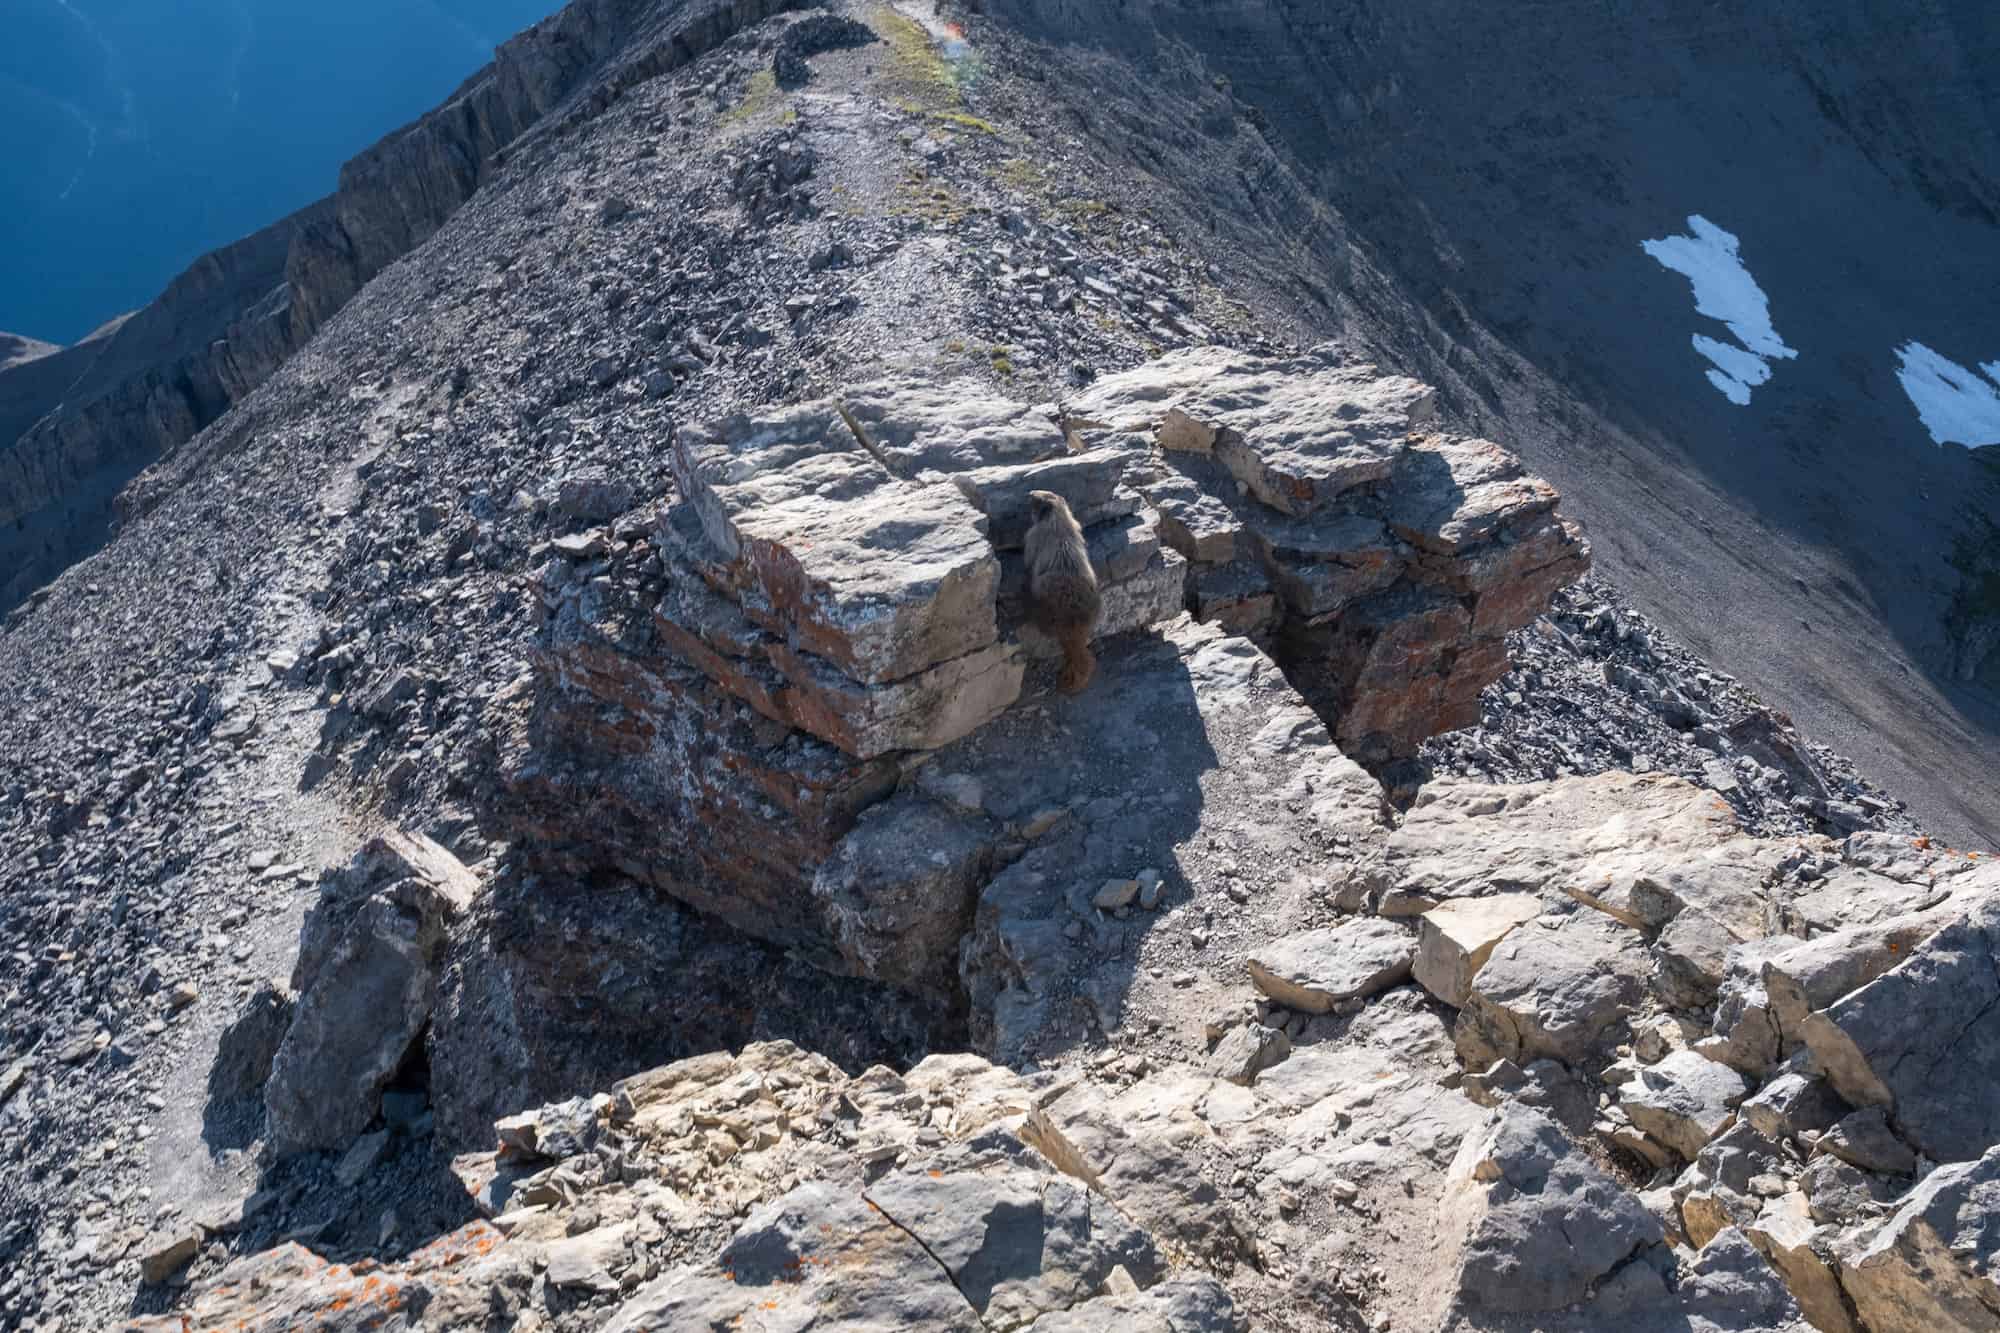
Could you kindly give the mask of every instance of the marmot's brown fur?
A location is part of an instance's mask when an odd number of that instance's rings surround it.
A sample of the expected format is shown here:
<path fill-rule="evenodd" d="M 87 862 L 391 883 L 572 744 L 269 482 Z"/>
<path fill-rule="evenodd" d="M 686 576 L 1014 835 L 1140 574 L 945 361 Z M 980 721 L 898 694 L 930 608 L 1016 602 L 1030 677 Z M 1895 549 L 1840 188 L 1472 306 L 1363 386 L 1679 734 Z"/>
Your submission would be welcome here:
<path fill-rule="evenodd" d="M 1101 612 L 1100 592 L 1082 531 L 1062 496 L 1044 490 L 1029 494 L 1033 521 L 1026 535 L 1024 545 L 1028 577 L 1029 603 L 1032 623 L 1060 643 L 1065 657 L 1058 685 L 1066 693 L 1078 693 L 1090 682 L 1096 662 L 1088 644 Z"/>

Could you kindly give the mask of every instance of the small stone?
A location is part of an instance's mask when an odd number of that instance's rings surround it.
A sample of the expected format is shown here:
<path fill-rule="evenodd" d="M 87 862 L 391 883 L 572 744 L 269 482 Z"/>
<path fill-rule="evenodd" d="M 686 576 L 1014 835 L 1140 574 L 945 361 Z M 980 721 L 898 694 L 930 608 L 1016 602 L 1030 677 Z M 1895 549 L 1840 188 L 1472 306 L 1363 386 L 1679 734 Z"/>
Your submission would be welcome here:
<path fill-rule="evenodd" d="M 1093 897 L 1093 904 L 1101 910 L 1112 911 L 1126 906 L 1131 903 L 1141 890 L 1137 879 L 1113 879 L 1105 881 Z"/>
<path fill-rule="evenodd" d="M 170 1009 L 177 1011 L 192 1005 L 199 997 L 199 989 L 193 982 L 184 981 L 176 984 L 167 994 L 167 1003 Z"/>
<path fill-rule="evenodd" d="M 193 1259 L 199 1248 L 200 1232 L 189 1226 L 149 1237 L 142 1244 L 140 1261 L 142 1280 L 150 1285 L 164 1282 Z"/>
<path fill-rule="evenodd" d="M 1069 812 L 1065 807 L 1055 806 L 1042 809 L 1027 818 L 1020 826 L 1020 834 L 1024 839 L 1033 840 L 1038 839 L 1047 833 L 1068 816 Z"/>
<path fill-rule="evenodd" d="M 1163 876 L 1158 870 L 1149 868 L 1141 871 L 1137 877 L 1139 888 L 1139 905 L 1146 910 L 1153 910 L 1157 908 L 1161 900 L 1164 888 Z"/>
<path fill-rule="evenodd" d="M 1882 1173 L 1906 1175 L 1916 1170 L 1916 1154 L 1890 1129 L 1884 1110 L 1878 1106 L 1855 1111 L 1843 1118 L 1818 1139 L 1815 1152 L 1834 1156 L 1864 1170 Z"/>
<path fill-rule="evenodd" d="M 344 1186 L 351 1188 L 367 1175 L 383 1159 L 390 1137 L 389 1130 L 380 1130 L 363 1135 L 349 1148 L 335 1168 L 336 1179 Z"/>

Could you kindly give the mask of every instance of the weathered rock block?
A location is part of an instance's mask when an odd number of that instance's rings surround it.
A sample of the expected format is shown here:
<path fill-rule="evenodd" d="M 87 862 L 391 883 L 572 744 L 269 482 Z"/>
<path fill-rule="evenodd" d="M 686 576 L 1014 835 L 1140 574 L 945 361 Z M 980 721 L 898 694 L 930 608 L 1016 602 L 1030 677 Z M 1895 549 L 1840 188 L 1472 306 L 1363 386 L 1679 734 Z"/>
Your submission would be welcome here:
<path fill-rule="evenodd" d="M 752 620 L 868 685 L 897 680 L 991 644 L 997 636 L 993 607 L 999 566 L 982 517 L 953 486 L 903 484 L 857 443 L 831 404 L 810 404 L 756 420 L 736 418 L 681 429 L 674 443 L 675 478 Z"/>
<path fill-rule="evenodd" d="M 1343 1000 L 1367 997 L 1409 979 L 1417 941 L 1405 927 L 1377 918 L 1353 918 L 1337 927 L 1304 932 L 1270 943 L 1247 960 L 1249 975 L 1259 991 L 1287 1007 L 1310 1013 L 1326 1013 Z"/>
<path fill-rule="evenodd" d="M 1749 1090 L 1740 1074 L 1689 1049 L 1670 1054 L 1656 1064 L 1643 1068 L 1619 1091 L 1619 1103 L 1634 1125 L 1690 1161 L 1698 1155 L 1709 1140 L 1728 1126 Z"/>
<path fill-rule="evenodd" d="M 265 1093 L 268 1141 L 277 1153 L 343 1147 L 376 1115 L 380 1091 L 396 1073 L 431 1016 L 449 923 L 470 905 L 479 888 L 477 878 L 438 844 L 392 830 L 364 845 L 346 870 L 330 875 L 303 931 L 300 958 L 293 979 L 298 998 L 292 1021 L 275 1055 Z"/>
<path fill-rule="evenodd" d="M 990 876 L 1000 831 L 990 819 L 909 794 L 901 794 L 866 811 L 815 876 L 811 892 L 823 905 L 834 943 L 855 973 L 945 993 L 955 980 L 959 941 L 970 927 L 978 893 Z"/>
<path fill-rule="evenodd" d="M 1744 1235 L 1781 1275 L 1807 1320 L 1822 1333 L 1860 1333 L 1861 1326 L 1856 1323 L 1841 1295 L 1839 1280 L 1821 1252 L 1833 1241 L 1834 1229 L 1817 1226 L 1813 1221 L 1804 1195 L 1794 1190 L 1767 1202 L 1755 1221 L 1742 1229 Z"/>
<path fill-rule="evenodd" d="M 1941 1167 L 1915 1186 L 1888 1220 L 1847 1235 L 1838 1247 L 1840 1280 L 1864 1327 L 1875 1333 L 1934 1333 L 1939 1329 L 2000 1330 L 2000 1286 L 1995 1270 L 2000 1241 L 1994 1218 L 2000 1217 L 2000 1147 L 1975 1160 Z"/>
<path fill-rule="evenodd" d="M 1419 949 L 1413 964 L 1414 978 L 1438 999 L 1457 1008 L 1467 1001 L 1474 979 L 1500 941 L 1516 928 L 1542 914 L 1542 901 L 1533 894 L 1505 894 L 1487 898 L 1447 902 L 1426 912 L 1420 920 Z"/>
<path fill-rule="evenodd" d="M 1833 1085 L 1851 1105 L 1883 1107 L 1902 1138 L 1937 1162 L 1965 1162 L 1979 1156 L 2000 1139 L 2000 1101 L 1990 1094 L 2000 1071 L 2000 923 L 2000 893 L 1981 892 L 1960 915 L 1914 948 L 1907 960 L 1827 1008 L 1808 1014 L 1801 1022 L 1802 1035 Z"/>
<path fill-rule="evenodd" d="M 1570 1143 L 1558 1125 L 1541 1112 L 1510 1104 L 1502 1108 L 1486 1131 L 1468 1137 L 1452 1165 L 1438 1228 L 1456 1277 L 1458 1300 L 1475 1311 L 1526 1314 L 1560 1309 L 1586 1296 L 1593 1284 L 1641 1250 L 1664 1239 L 1660 1225 L 1637 1200 Z"/>
<path fill-rule="evenodd" d="M 1501 1058 L 1524 1062 L 1544 1057 L 1579 1066 L 1621 1040 L 1626 1018 L 1638 1003 L 1648 962 L 1641 937 L 1599 914 L 1580 912 L 1551 929 L 1537 925 L 1523 926 L 1501 941 L 1474 980 L 1453 1032 L 1459 1056 L 1466 1066 L 1483 1069 Z"/>
<path fill-rule="evenodd" d="M 1675 1181 L 1672 1192 L 1688 1236 L 1698 1248 L 1706 1245 L 1718 1234 L 1731 1227 L 1747 1226 L 1756 1220 L 1762 1209 L 1762 1200 L 1750 1184 L 1754 1178 L 1775 1175 L 1782 1155 L 1777 1145 L 1741 1121 L 1709 1142 Z"/>

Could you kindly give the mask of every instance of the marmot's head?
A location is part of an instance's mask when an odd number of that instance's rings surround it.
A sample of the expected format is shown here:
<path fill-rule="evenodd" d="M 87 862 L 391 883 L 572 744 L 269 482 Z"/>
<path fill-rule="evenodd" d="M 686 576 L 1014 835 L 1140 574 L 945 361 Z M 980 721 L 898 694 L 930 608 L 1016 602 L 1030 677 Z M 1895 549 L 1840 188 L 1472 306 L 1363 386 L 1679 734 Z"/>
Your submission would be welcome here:
<path fill-rule="evenodd" d="M 1038 490 L 1029 493 L 1031 515 L 1034 522 L 1038 523 L 1054 514 L 1068 515 L 1069 511 L 1066 501 L 1058 494 L 1044 490 Z"/>

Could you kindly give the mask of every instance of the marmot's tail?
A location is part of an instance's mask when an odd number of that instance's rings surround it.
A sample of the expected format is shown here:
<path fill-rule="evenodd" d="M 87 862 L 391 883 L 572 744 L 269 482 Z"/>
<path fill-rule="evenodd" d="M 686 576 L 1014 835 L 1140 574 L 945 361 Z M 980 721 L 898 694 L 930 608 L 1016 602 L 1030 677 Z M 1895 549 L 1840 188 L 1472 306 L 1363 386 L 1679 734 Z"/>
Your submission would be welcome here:
<path fill-rule="evenodd" d="M 1073 694 L 1083 691 L 1094 675 L 1096 660 L 1089 646 L 1090 626 L 1083 625 L 1067 631 L 1061 637 L 1064 659 L 1059 680 L 1059 687 L 1064 693 Z"/>

